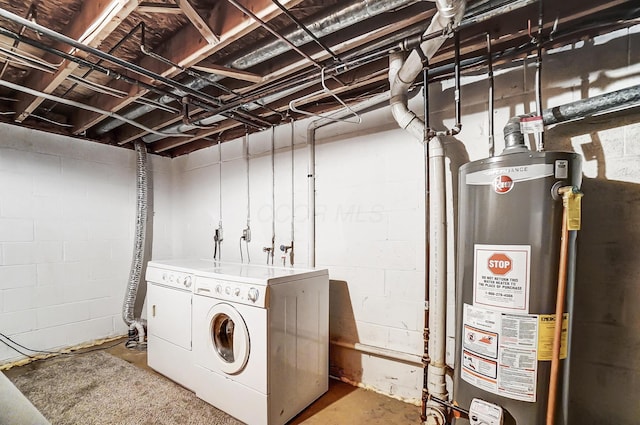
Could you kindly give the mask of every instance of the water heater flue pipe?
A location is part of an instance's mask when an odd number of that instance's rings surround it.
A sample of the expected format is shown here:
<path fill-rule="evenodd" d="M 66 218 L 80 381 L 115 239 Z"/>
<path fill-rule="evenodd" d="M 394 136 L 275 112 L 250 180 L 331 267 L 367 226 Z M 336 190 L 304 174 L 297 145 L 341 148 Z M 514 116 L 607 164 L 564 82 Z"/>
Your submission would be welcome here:
<path fill-rule="evenodd" d="M 144 265 L 144 261 L 146 234 L 146 227 L 148 214 L 147 203 L 147 153 L 146 146 L 143 142 L 137 141 L 135 145 L 137 169 L 136 188 L 136 220 L 133 257 L 127 288 L 123 305 L 122 317 L 124 321 L 129 327 L 129 332 L 130 338 L 127 343 L 127 347 L 138 346 L 144 345 L 146 321 L 140 318 L 135 318 L 134 313 L 134 309 L 140 281 Z M 131 336 L 137 334 L 137 343 Z"/>
<path fill-rule="evenodd" d="M 438 37 L 430 38 L 422 43 L 419 48 L 422 53 L 418 53 L 417 49 L 411 52 L 405 60 L 400 60 L 400 67 L 393 76 L 390 62 L 390 72 L 391 110 L 395 119 L 402 128 L 408 131 L 419 140 L 423 140 L 425 129 L 424 121 L 417 117 L 413 112 L 408 109 L 407 100 L 407 92 L 420 73 L 423 67 L 422 58 L 430 59 L 447 39 L 445 35 Z M 434 15 L 430 24 L 424 32 L 424 36 L 443 31 L 448 28 L 457 26 L 464 14 L 466 2 L 458 0 L 444 1 L 437 1 L 438 12 Z M 441 8 L 443 4 L 447 4 L 446 13 L 442 12 Z M 391 62 L 398 61 L 397 55 L 392 55 Z"/>
<path fill-rule="evenodd" d="M 433 396 L 443 400 L 448 400 L 445 381 L 446 371 L 446 239 L 445 174 L 445 159 L 442 141 L 436 136 L 429 141 L 429 234 L 428 297 L 429 319 L 428 327 L 429 335 L 428 349 L 429 361 L 427 372 L 427 391 Z M 415 50 L 404 60 L 398 53 L 390 56 L 389 76 L 391 97 L 390 103 L 393 116 L 401 127 L 423 142 L 427 142 L 427 129 L 424 122 L 409 110 L 407 95 L 409 88 L 423 69 L 423 60 L 429 60 L 442 45 L 446 39 L 444 33 L 446 29 L 456 27 L 464 15 L 466 4 L 465 0 L 437 0 L 436 5 L 438 10 L 425 32 L 425 36 L 441 31 L 444 35 L 436 38 L 430 37 L 419 46 L 420 51 Z M 441 425 L 446 424 L 446 411 L 440 404 L 431 401 L 426 404 L 426 414 L 425 423 Z"/>

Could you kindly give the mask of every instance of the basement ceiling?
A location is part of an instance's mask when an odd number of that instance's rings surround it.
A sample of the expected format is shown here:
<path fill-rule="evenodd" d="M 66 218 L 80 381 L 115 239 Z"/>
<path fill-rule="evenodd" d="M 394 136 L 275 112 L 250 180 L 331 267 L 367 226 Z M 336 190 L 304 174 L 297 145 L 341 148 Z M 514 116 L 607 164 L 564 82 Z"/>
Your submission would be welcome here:
<path fill-rule="evenodd" d="M 135 0 L 0 0 L 0 120 L 7 122 L 113 145 L 131 148 L 134 141 L 143 139 L 150 152 L 175 157 L 293 119 L 329 112 L 387 90 L 388 53 L 414 48 L 436 10 L 434 2 L 409 0 L 157 0 L 146 2 Z M 637 1 L 570 0 L 561 2 L 548 0 L 484 1 L 470 1 L 458 33 L 463 71 L 486 72 L 488 33 L 496 66 L 537 53 L 538 40 L 543 48 L 567 44 L 637 23 L 640 10 Z M 454 42 L 450 39 L 429 63 L 431 79 L 451 76 L 454 57 Z"/>

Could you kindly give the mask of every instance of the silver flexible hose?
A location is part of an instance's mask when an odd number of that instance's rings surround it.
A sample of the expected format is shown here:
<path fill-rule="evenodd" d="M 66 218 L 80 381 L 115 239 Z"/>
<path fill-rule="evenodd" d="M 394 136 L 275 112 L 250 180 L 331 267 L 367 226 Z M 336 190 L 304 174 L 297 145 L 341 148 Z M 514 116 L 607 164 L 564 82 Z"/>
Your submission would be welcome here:
<path fill-rule="evenodd" d="M 138 333 L 139 342 L 144 342 L 144 320 L 134 318 L 134 308 L 139 285 L 144 264 L 144 256 L 146 233 L 146 226 L 148 213 L 147 206 L 147 152 L 145 142 L 136 141 L 135 146 L 137 167 L 136 190 L 136 221 L 133 256 L 123 308 L 122 315 L 124 321 L 130 328 L 130 330 L 136 329 Z"/>

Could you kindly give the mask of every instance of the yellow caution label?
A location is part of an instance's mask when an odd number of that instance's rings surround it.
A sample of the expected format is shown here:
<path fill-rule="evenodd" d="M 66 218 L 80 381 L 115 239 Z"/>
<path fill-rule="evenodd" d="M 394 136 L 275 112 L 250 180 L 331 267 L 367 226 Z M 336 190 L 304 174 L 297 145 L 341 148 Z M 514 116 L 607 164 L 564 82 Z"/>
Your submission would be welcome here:
<path fill-rule="evenodd" d="M 553 343 L 556 319 L 554 313 L 549 315 L 538 315 L 538 361 L 543 361 L 552 360 L 553 348 Z M 568 346 L 567 342 L 568 336 L 568 324 L 569 320 L 568 313 L 564 313 L 563 318 L 561 338 L 560 359 L 567 359 Z"/>
<path fill-rule="evenodd" d="M 567 228 L 569 231 L 576 230 L 580 230 L 581 224 L 581 199 L 583 195 L 575 187 L 571 189 L 563 192 L 563 202 L 564 206 L 567 210 Z"/>

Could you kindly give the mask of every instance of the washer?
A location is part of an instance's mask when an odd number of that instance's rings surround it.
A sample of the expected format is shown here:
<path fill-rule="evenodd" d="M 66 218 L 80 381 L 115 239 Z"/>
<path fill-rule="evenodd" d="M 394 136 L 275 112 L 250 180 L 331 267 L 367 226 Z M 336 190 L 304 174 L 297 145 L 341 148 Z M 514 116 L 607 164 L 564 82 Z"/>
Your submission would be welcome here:
<path fill-rule="evenodd" d="M 328 387 L 328 270 L 311 270 L 289 269 L 250 265 L 223 265 L 212 271 L 199 272 L 195 278 L 195 290 L 193 304 L 194 359 L 196 371 L 195 390 L 197 396 L 242 421 L 252 425 L 282 425 L 327 391 Z"/>
<path fill-rule="evenodd" d="M 152 368 L 176 382 L 193 391 L 195 371 L 193 363 L 192 346 L 192 306 L 194 275 L 194 271 L 208 269 L 214 267 L 215 262 L 206 260 L 176 260 L 172 261 L 152 261 L 148 263 L 146 271 L 147 287 L 147 325 L 148 329 L 147 344 L 148 365 Z"/>

